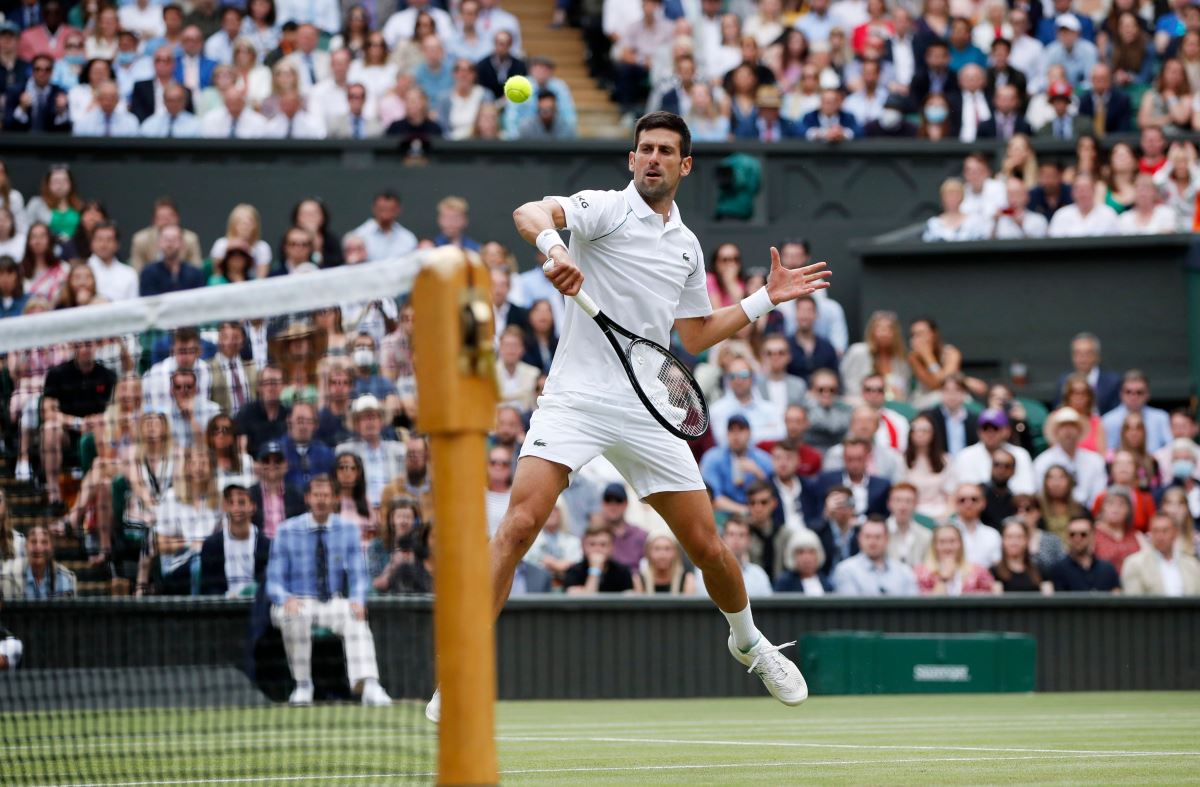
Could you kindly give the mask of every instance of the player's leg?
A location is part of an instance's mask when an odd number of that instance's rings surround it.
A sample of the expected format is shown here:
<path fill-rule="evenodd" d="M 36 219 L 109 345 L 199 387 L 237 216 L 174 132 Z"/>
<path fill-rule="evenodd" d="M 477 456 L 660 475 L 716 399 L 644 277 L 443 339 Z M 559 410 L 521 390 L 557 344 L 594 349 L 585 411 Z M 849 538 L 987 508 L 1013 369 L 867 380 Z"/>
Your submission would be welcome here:
<path fill-rule="evenodd" d="M 529 549 L 561 493 L 568 485 L 570 467 L 535 456 L 525 455 L 519 461 L 510 494 L 509 507 L 489 545 L 493 595 L 494 616 L 498 617 L 509 595 L 517 566 Z"/>

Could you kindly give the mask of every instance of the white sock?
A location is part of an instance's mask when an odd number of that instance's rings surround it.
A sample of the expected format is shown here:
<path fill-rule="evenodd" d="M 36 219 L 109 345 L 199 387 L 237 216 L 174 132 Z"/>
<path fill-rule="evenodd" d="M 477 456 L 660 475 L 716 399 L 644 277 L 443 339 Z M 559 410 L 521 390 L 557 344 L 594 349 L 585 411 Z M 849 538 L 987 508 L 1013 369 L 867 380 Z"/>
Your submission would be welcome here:
<path fill-rule="evenodd" d="M 729 623 L 736 647 L 745 652 L 755 645 L 761 636 L 754 623 L 749 602 L 745 608 L 737 612 L 722 612 Z"/>

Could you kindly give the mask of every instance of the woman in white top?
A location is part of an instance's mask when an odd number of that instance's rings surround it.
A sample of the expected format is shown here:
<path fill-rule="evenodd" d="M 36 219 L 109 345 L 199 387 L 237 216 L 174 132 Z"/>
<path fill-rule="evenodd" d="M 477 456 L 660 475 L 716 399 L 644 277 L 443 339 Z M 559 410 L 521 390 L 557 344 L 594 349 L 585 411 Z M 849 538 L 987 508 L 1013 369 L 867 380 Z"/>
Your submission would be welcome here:
<path fill-rule="evenodd" d="M 239 37 L 233 43 L 233 66 L 239 86 L 246 90 L 246 97 L 251 106 L 257 107 L 270 95 L 272 76 L 270 69 L 260 63 L 259 51 L 251 38 Z"/>
<path fill-rule="evenodd" d="M 111 66 L 108 61 L 101 59 L 93 59 L 88 62 L 80 76 L 79 83 L 68 91 L 68 104 L 71 117 L 76 118 L 82 118 L 98 106 L 96 99 L 96 90 L 105 83 L 114 79 L 115 75 Z"/>
<path fill-rule="evenodd" d="M 17 230 L 14 214 L 9 208 L 0 206 L 0 257 L 7 256 L 19 261 L 23 258 L 25 249 L 25 236 Z"/>
<path fill-rule="evenodd" d="M 27 228 L 24 222 L 26 207 L 25 199 L 20 191 L 13 187 L 5 163 L 0 159 L 0 207 L 6 207 L 11 211 L 19 234 L 23 235 Z"/>
<path fill-rule="evenodd" d="M 1135 179 L 1135 194 L 1133 206 L 1118 217 L 1118 227 L 1121 235 L 1146 235 L 1172 233 L 1177 231 L 1177 220 L 1175 212 L 1169 207 L 1158 202 L 1159 192 L 1150 173 L 1142 173 Z"/>
<path fill-rule="evenodd" d="M 736 14 L 726 13 L 721 18 L 719 23 L 721 42 L 715 51 L 706 53 L 707 79 L 714 81 L 719 81 L 730 71 L 742 62 L 741 36 L 742 28 L 740 19 Z"/>
<path fill-rule="evenodd" d="M 86 58 L 91 59 L 99 58 L 111 61 L 116 55 L 118 47 L 119 20 L 117 10 L 112 7 L 106 7 L 98 13 L 96 24 L 90 35 L 85 40 Z"/>
<path fill-rule="evenodd" d="M 193 555 L 198 555 L 203 542 L 218 526 L 221 520 L 220 496 L 217 489 L 216 476 L 208 449 L 203 445 L 195 445 L 184 452 L 184 475 L 165 494 L 157 506 L 155 530 L 157 551 L 160 557 L 161 570 L 164 577 L 186 566 Z"/>
<path fill-rule="evenodd" d="M 257 277 L 264 278 L 268 273 L 272 260 L 271 246 L 261 239 L 261 221 L 259 213 L 253 205 L 243 203 L 235 206 L 230 213 L 227 222 L 226 235 L 214 242 L 209 255 L 214 261 L 224 259 L 228 243 L 232 240 L 240 240 L 251 248 L 257 270 Z"/>
<path fill-rule="evenodd" d="M 921 239 L 927 242 L 944 241 L 967 241 L 984 239 L 987 235 L 987 226 L 976 217 L 963 213 L 961 208 L 965 193 L 962 181 L 954 177 L 944 180 L 939 191 L 943 211 L 940 215 L 931 217 L 927 222 Z"/>
<path fill-rule="evenodd" d="M 458 58 L 453 67 L 453 87 L 443 104 L 439 113 L 442 125 L 448 138 L 457 140 L 470 138 L 481 106 L 490 96 L 490 92 L 476 83 L 476 67 L 472 62 L 464 58 Z"/>
<path fill-rule="evenodd" d="M 276 12 L 274 0 L 249 0 L 248 6 L 248 13 L 242 22 L 241 35 L 250 41 L 256 51 L 260 64 L 266 55 L 278 46 L 280 37 L 276 24 Z"/>
<path fill-rule="evenodd" d="M 952 512 L 951 499 L 956 483 L 955 474 L 936 437 L 933 423 L 929 416 L 922 414 L 913 419 L 910 429 L 909 440 L 904 456 L 906 468 L 903 480 L 917 488 L 917 513 L 939 520 Z"/>
<path fill-rule="evenodd" d="M 395 64 L 389 62 L 389 51 L 382 33 L 374 32 L 368 36 L 362 59 L 353 61 L 348 72 L 348 82 L 362 84 L 367 88 L 368 101 L 372 103 L 380 98 L 394 85 L 398 68 Z"/>
<path fill-rule="evenodd" d="M 1154 174 L 1154 183 L 1165 193 L 1165 204 L 1174 212 L 1176 232 L 1188 232 L 1192 229 L 1196 211 L 1197 195 L 1200 190 L 1200 167 L 1197 163 L 1197 154 L 1193 143 L 1185 141 L 1177 141 L 1172 143 L 1168 151 L 1168 163 Z"/>

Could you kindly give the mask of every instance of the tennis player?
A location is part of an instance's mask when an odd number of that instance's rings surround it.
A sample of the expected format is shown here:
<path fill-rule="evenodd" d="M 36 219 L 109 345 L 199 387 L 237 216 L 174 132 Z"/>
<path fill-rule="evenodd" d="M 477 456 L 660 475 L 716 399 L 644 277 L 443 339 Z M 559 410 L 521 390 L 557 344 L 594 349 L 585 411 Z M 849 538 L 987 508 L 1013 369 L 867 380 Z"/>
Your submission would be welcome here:
<path fill-rule="evenodd" d="M 771 694 L 787 705 L 797 705 L 807 698 L 807 685 L 795 664 L 778 652 L 787 645 L 774 646 L 755 626 L 738 562 L 719 538 L 710 499 L 689 447 L 657 422 L 639 400 L 617 356 L 594 321 L 573 303 L 568 303 L 557 351 L 518 461 L 508 509 L 490 545 L 495 614 L 499 614 L 509 594 L 516 567 L 530 547 L 573 472 L 601 453 L 614 464 L 636 492 L 664 518 L 695 565 L 703 572 L 705 589 L 730 623 L 728 647 L 733 657 L 759 676 Z M 699 241 L 685 225 L 673 197 L 692 168 L 690 132 L 681 116 L 657 111 L 641 118 L 635 128 L 635 148 L 627 159 L 634 180 L 622 191 L 582 191 L 570 197 L 552 197 L 522 205 L 513 214 L 520 235 L 556 263 L 547 275 L 556 288 L 568 297 L 578 293 L 586 277 L 588 293 L 614 322 L 666 347 L 674 326 L 688 352 L 698 353 L 725 339 L 782 303 L 824 288 L 830 273 L 823 262 L 795 270 L 783 269 L 777 249 L 772 248 L 768 284 L 739 303 L 713 312 L 706 287 L 706 271 Z M 432 722 L 440 719 L 440 691 L 426 708 Z M 571 230 L 569 248 L 556 230 Z"/>

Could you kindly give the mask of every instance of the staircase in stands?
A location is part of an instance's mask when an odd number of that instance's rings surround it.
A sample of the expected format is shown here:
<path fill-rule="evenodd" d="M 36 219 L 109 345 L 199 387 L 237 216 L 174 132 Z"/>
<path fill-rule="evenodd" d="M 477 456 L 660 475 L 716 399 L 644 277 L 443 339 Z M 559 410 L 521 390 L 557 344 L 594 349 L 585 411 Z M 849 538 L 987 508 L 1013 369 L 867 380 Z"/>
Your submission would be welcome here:
<path fill-rule="evenodd" d="M 555 64 L 556 75 L 567 83 L 571 90 L 578 112 L 578 135 L 582 138 L 623 138 L 627 133 L 620 125 L 618 107 L 610 99 L 608 93 L 597 85 L 590 75 L 585 60 L 586 51 L 581 31 L 574 27 L 551 28 L 554 0 L 504 0 L 503 7 L 517 16 L 520 21 L 526 57 L 534 55 L 549 57 Z"/>

